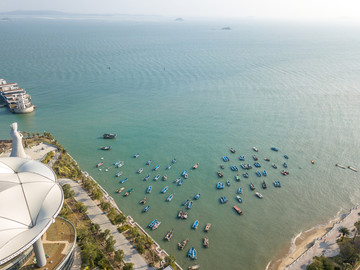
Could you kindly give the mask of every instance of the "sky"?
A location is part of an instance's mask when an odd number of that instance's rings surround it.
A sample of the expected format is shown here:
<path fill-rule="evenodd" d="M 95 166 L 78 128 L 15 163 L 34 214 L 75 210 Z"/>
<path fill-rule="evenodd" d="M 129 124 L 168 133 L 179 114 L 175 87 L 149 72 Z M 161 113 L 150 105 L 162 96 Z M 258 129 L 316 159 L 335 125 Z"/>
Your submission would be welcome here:
<path fill-rule="evenodd" d="M 263 18 L 309 20 L 360 20 L 360 0 L 0 0 L 0 12 L 4 12 L 18 10 L 53 10 L 74 13 L 100 13 L 102 14 L 111 13 L 141 15 L 156 15 L 182 17 L 203 17 L 236 18 L 252 17 Z"/>

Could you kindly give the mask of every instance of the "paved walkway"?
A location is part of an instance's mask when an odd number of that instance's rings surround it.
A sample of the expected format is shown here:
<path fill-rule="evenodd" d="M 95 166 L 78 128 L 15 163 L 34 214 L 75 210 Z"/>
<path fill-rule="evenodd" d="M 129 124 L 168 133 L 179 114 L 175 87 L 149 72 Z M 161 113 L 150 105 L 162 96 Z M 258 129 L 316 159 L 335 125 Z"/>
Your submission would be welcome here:
<path fill-rule="evenodd" d="M 335 223 L 332 229 L 320 238 L 316 239 L 313 245 L 299 257 L 295 261 L 285 268 L 286 270 L 305 269 L 307 265 L 311 264 L 313 260 L 313 257 L 323 255 L 327 257 L 333 257 L 340 253 L 340 249 L 336 241 L 337 241 L 342 234 L 338 231 L 342 227 L 348 228 L 351 233 L 348 237 L 354 237 L 353 231 L 355 228 L 354 223 L 360 220 L 360 216 L 358 214 L 360 210 L 360 205 L 351 209 L 350 213 L 346 215 L 343 219 Z"/>
<path fill-rule="evenodd" d="M 126 263 L 131 261 L 134 265 L 134 269 L 157 269 L 149 267 L 145 260 L 122 234 L 117 231 L 117 227 L 112 224 L 108 218 L 98 206 L 94 202 L 87 194 L 85 190 L 77 183 L 70 179 L 59 179 L 60 185 L 70 184 L 75 193 L 75 200 L 84 203 L 88 208 L 87 214 L 92 222 L 100 225 L 102 231 L 109 229 L 111 234 L 116 241 L 115 250 L 123 249 L 125 255 L 124 260 Z"/>

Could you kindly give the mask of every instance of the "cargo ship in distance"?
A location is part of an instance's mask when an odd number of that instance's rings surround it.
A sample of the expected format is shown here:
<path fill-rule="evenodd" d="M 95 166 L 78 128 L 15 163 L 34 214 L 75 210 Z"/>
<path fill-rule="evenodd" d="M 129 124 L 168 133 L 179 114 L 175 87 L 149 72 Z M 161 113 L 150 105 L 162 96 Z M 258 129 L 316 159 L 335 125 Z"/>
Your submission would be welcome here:
<path fill-rule="evenodd" d="M 0 105 L 4 106 L 8 106 L 10 112 L 22 114 L 26 113 L 30 113 L 34 111 L 35 107 L 31 102 L 31 98 L 29 94 L 27 94 L 25 90 L 23 88 L 19 88 L 18 84 L 16 83 L 7 83 L 4 79 L 0 79 Z"/>

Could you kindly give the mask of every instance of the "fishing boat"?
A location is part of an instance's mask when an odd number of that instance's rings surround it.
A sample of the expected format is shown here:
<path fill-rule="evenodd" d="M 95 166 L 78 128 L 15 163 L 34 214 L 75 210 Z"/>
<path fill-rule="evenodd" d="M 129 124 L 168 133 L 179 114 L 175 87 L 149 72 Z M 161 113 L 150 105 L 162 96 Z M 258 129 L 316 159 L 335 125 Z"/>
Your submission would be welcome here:
<path fill-rule="evenodd" d="M 150 175 L 147 175 L 146 178 L 145 176 L 143 180 L 146 181 L 150 178 Z"/>
<path fill-rule="evenodd" d="M 241 203 L 242 203 L 243 200 L 242 199 L 238 194 L 236 197 L 236 198 L 240 204 Z"/>
<path fill-rule="evenodd" d="M 197 259 L 197 253 L 194 247 L 193 247 L 189 250 L 188 255 L 189 257 L 194 260 Z"/>
<path fill-rule="evenodd" d="M 255 193 L 258 198 L 263 199 L 263 195 L 261 193 L 257 192 Z"/>
<path fill-rule="evenodd" d="M 224 165 L 220 165 L 220 168 L 223 169 L 226 167 Z"/>
<path fill-rule="evenodd" d="M 205 232 L 208 232 L 209 231 L 211 227 L 211 223 L 207 223 L 204 229 Z"/>
<path fill-rule="evenodd" d="M 186 179 L 188 178 L 188 174 L 186 173 L 184 176 L 185 180 Z"/>
<path fill-rule="evenodd" d="M 187 219 L 188 217 L 188 213 L 184 211 L 182 210 L 184 209 L 181 209 L 178 215 L 179 218 L 183 219 Z"/>
<path fill-rule="evenodd" d="M 284 170 L 282 170 L 281 173 L 282 174 L 285 176 L 289 174 L 290 173 Z"/>
<path fill-rule="evenodd" d="M 101 150 L 111 150 L 112 147 L 110 146 L 105 146 L 101 147 Z"/>
<path fill-rule="evenodd" d="M 239 157 L 239 160 L 244 161 L 245 160 L 245 156 L 243 155 Z"/>
<path fill-rule="evenodd" d="M 139 174 L 141 174 L 143 172 L 143 168 L 141 168 L 136 172 Z"/>
<path fill-rule="evenodd" d="M 180 180 L 181 182 L 181 178 L 176 178 L 178 179 L 174 180 L 174 184 L 175 182 L 177 184 Z"/>
<path fill-rule="evenodd" d="M 240 187 L 237 191 L 238 194 L 242 194 L 242 188 Z"/>
<path fill-rule="evenodd" d="M 188 199 L 185 201 L 184 201 L 182 205 L 185 206 L 191 201 Z"/>
<path fill-rule="evenodd" d="M 168 186 L 164 187 L 161 191 L 161 193 L 166 193 L 167 189 L 168 191 Z"/>
<path fill-rule="evenodd" d="M 255 147 L 251 148 L 256 152 L 258 152 L 258 149 Z"/>
<path fill-rule="evenodd" d="M 230 186 L 230 181 L 228 179 L 227 184 L 227 186 Z"/>
<path fill-rule="evenodd" d="M 156 181 L 160 178 L 160 175 L 159 174 L 155 176 L 153 180 Z"/>
<path fill-rule="evenodd" d="M 256 162 L 258 159 L 259 158 L 255 155 L 253 155 L 253 158 Z"/>
<path fill-rule="evenodd" d="M 179 187 L 180 186 L 183 184 L 183 180 L 180 180 L 178 183 Z"/>
<path fill-rule="evenodd" d="M 190 201 L 187 206 L 187 209 L 191 209 L 193 205 L 193 203 L 194 202 Z"/>
<path fill-rule="evenodd" d="M 187 269 L 192 270 L 196 270 L 200 268 L 200 266 L 198 263 L 197 265 L 189 266 L 189 268 Z"/>
<path fill-rule="evenodd" d="M 281 187 L 280 181 L 274 181 L 273 183 L 275 187 Z"/>
<path fill-rule="evenodd" d="M 165 174 L 162 179 L 164 180 L 162 181 L 166 181 L 168 179 L 167 174 Z"/>
<path fill-rule="evenodd" d="M 199 225 L 199 221 L 197 220 L 193 223 L 192 228 L 193 229 L 197 229 L 198 225 Z"/>
<path fill-rule="evenodd" d="M 271 160 L 268 158 L 264 158 L 265 161 L 269 162 Z"/>
<path fill-rule="evenodd" d="M 147 193 L 151 193 L 152 188 L 151 184 L 147 189 L 146 193 L 147 191 Z"/>
<path fill-rule="evenodd" d="M 217 173 L 220 178 L 224 177 L 223 176 L 223 175 L 219 170 Z"/>
<path fill-rule="evenodd" d="M 264 180 L 262 183 L 262 188 L 265 189 L 267 188 L 266 182 Z"/>
<path fill-rule="evenodd" d="M 226 156 L 224 156 L 223 159 L 224 162 L 228 162 L 229 160 L 230 159 Z"/>
<path fill-rule="evenodd" d="M 160 221 L 156 221 L 152 228 L 150 229 L 154 230 L 158 228 L 160 226 L 161 222 Z"/>
<path fill-rule="evenodd" d="M 274 164 L 272 164 L 272 167 L 275 169 L 277 169 L 277 166 Z"/>
<path fill-rule="evenodd" d="M 230 152 L 232 153 L 236 153 L 236 150 L 232 148 L 230 148 Z"/>
<path fill-rule="evenodd" d="M 285 168 L 287 168 L 287 163 L 285 161 L 283 164 L 284 169 Z"/>
<path fill-rule="evenodd" d="M 168 165 L 166 169 L 169 170 L 171 169 L 172 165 L 170 165 L 172 164 Z"/>
<path fill-rule="evenodd" d="M 284 155 L 284 158 L 286 159 L 290 158 L 286 155 Z"/>
<path fill-rule="evenodd" d="M 179 241 L 178 246 L 178 248 L 181 250 L 183 250 L 189 241 L 189 240 L 187 237 L 186 239 L 181 242 L 181 244 Z"/>
<path fill-rule="evenodd" d="M 276 152 L 279 150 L 275 147 L 271 147 L 271 151 L 272 150 Z"/>
<path fill-rule="evenodd" d="M 315 161 L 313 160 L 310 161 L 312 162 L 310 163 L 315 164 Z"/>
<path fill-rule="evenodd" d="M 124 187 L 123 187 L 118 190 L 116 190 L 116 193 L 120 193 L 126 188 Z"/>
<path fill-rule="evenodd" d="M 172 239 L 174 229 L 172 229 L 165 235 L 164 239 L 168 241 L 170 241 L 171 237 Z"/>
<path fill-rule="evenodd" d="M 209 246 L 209 241 L 208 237 L 205 236 L 203 240 L 203 246 L 206 248 L 210 247 Z"/>
<path fill-rule="evenodd" d="M 103 162 L 101 162 L 97 164 L 96 167 L 99 167 L 103 165 Z"/>
<path fill-rule="evenodd" d="M 134 154 L 134 156 L 132 157 L 137 158 L 140 156 L 140 153 L 136 153 L 138 154 Z"/>
<path fill-rule="evenodd" d="M 103 138 L 106 139 L 112 139 L 116 138 L 117 135 L 116 134 L 106 133 L 104 135 L 103 133 Z"/>
<path fill-rule="evenodd" d="M 176 159 L 175 157 L 172 161 L 172 164 L 176 163 Z"/>
<path fill-rule="evenodd" d="M 260 163 L 256 162 L 255 164 L 254 162 L 254 166 L 258 168 L 261 167 Z"/>
<path fill-rule="evenodd" d="M 232 166 L 229 168 L 233 171 L 238 171 L 238 170 L 237 166 L 233 165 L 235 166 Z"/>
<path fill-rule="evenodd" d="M 200 193 L 199 193 L 195 195 L 194 198 L 196 200 L 198 200 L 200 197 Z"/>
<path fill-rule="evenodd" d="M 221 204 L 223 204 L 227 202 L 227 200 L 225 196 L 221 196 L 220 199 L 219 199 Z"/>
<path fill-rule="evenodd" d="M 181 175 L 182 176 L 184 177 L 186 175 L 187 171 L 188 170 L 184 170 Z"/>
<path fill-rule="evenodd" d="M 240 215 L 244 214 L 243 213 L 238 207 L 239 206 L 234 205 L 236 206 L 233 207 L 236 212 Z"/>
<path fill-rule="evenodd" d="M 236 174 L 235 179 L 238 183 L 240 180 L 240 178 L 238 174 Z"/>
<path fill-rule="evenodd" d="M 249 174 L 247 173 L 243 173 L 243 176 L 246 178 L 250 177 L 249 176 Z"/>
<path fill-rule="evenodd" d="M 255 190 L 255 188 L 253 184 L 251 182 L 249 185 L 251 190 Z"/>
<path fill-rule="evenodd" d="M 122 180 L 121 179 L 120 184 L 122 184 L 128 180 L 128 178 L 126 178 Z"/>
<path fill-rule="evenodd" d="M 121 171 L 119 172 L 114 176 L 118 177 L 122 175 L 124 173 Z"/>
<path fill-rule="evenodd" d="M 145 207 L 143 211 L 143 212 L 147 212 L 149 210 L 150 206 L 149 205 Z"/>
<path fill-rule="evenodd" d="M 157 171 L 160 167 L 160 165 L 158 165 L 154 167 L 153 170 L 153 171 Z"/>
<path fill-rule="evenodd" d="M 261 177 L 261 173 L 258 171 L 256 171 L 256 175 L 259 177 Z"/>
<path fill-rule="evenodd" d="M 223 189 L 224 187 L 224 183 L 220 182 L 218 182 L 216 187 L 218 188 L 216 189 Z"/>
<path fill-rule="evenodd" d="M 135 188 L 132 188 L 128 190 L 124 195 L 124 197 L 125 197 L 130 195 L 134 189 Z"/>
<path fill-rule="evenodd" d="M 117 166 L 118 165 L 124 161 L 118 161 L 113 164 L 113 165 Z"/>
<path fill-rule="evenodd" d="M 152 161 L 153 160 L 148 160 L 146 163 L 146 165 L 150 165 Z"/>
<path fill-rule="evenodd" d="M 350 166 L 348 166 L 349 169 L 355 172 L 357 172 L 359 171 L 355 168 Z"/>
<path fill-rule="evenodd" d="M 147 226 L 150 228 L 152 228 L 155 224 L 157 221 L 157 219 L 155 219 Z"/>
<path fill-rule="evenodd" d="M 267 173 L 265 169 L 263 172 L 263 176 L 267 176 Z"/>
<path fill-rule="evenodd" d="M 173 198 L 175 194 L 174 192 L 174 194 L 170 194 L 166 200 L 166 201 L 170 202 Z"/>
<path fill-rule="evenodd" d="M 191 168 L 196 169 L 197 169 L 199 165 L 199 163 L 197 163 Z"/>
<path fill-rule="evenodd" d="M 145 204 L 147 200 L 147 197 L 143 197 L 145 198 L 143 199 L 139 202 L 141 204 Z"/>

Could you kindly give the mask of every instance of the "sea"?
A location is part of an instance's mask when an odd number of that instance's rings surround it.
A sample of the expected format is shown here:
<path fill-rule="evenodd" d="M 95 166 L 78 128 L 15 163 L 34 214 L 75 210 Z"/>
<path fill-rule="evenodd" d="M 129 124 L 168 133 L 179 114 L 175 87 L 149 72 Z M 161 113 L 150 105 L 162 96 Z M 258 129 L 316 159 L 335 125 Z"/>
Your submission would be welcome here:
<path fill-rule="evenodd" d="M 114 199 L 121 210 L 141 225 L 184 268 L 199 263 L 202 269 L 264 270 L 269 262 L 286 255 L 291 245 L 291 240 L 300 232 L 326 222 L 360 202 L 359 173 L 337 167 L 336 163 L 360 169 L 360 27 L 345 21 L 331 22 L 299 22 L 265 21 L 254 18 L 232 20 L 193 19 L 175 20 L 175 18 L 130 16 L 76 17 L 57 16 L 29 17 L 14 16 L 0 21 L 0 78 L 17 83 L 29 93 L 36 108 L 34 113 L 23 115 L 12 114 L 5 108 L 0 108 L 0 139 L 10 139 L 10 124 L 17 121 L 20 130 L 32 133 L 50 131 L 76 160 Z M 240 163 L 254 164 L 253 155 L 258 157 L 262 168 L 247 170 L 250 178 L 244 178 Z M 178 219 L 177 215 L 186 199 L 194 200 L 186 221 Z M 160 227 L 152 232 L 146 226 L 154 219 L 161 221 Z M 189 177 L 180 186 L 174 183 L 185 169 Z M 197 250 L 197 260 L 193 261 L 186 255 L 191 246 Z M 101 137 L 105 133 L 117 133 L 116 140 L 106 140 Z M 150 210 L 144 214 L 144 205 L 138 204 L 146 195 Z M 189 238 L 189 242 L 184 250 L 178 250 L 177 243 Z M 235 200 L 239 186 L 243 188 L 241 204 Z M 164 237 L 172 228 L 175 234 L 170 241 L 163 241 Z M 258 177 L 255 170 L 267 170 L 267 176 Z M 209 237 L 210 248 L 203 248 L 203 239 Z M 217 182 L 225 182 L 224 190 L 216 190 Z M 124 166 L 118 169 L 112 164 L 124 160 Z M 244 212 L 240 217 L 234 210 L 235 204 Z M 212 223 L 210 232 L 203 232 L 206 223 Z M 282 188 L 275 188 L 272 182 L 281 181 Z M 127 198 L 122 195 L 131 188 L 135 189 Z M 220 196 L 226 196 L 228 203 L 220 204 Z M 170 169 L 165 170 L 175 157 L 177 162 Z M 103 146 L 112 146 L 110 151 L 99 150 Z M 191 229 L 196 219 L 199 223 L 198 229 Z M 262 180 L 267 182 L 267 189 L 261 189 Z M 95 165 L 104 161 L 101 172 Z M 170 194 L 175 194 L 171 202 L 165 201 Z M 153 190 L 149 195 L 145 192 L 150 184 Z M 255 191 L 260 192 L 264 199 L 255 197 Z M 164 195 L 160 192 L 166 185 L 169 189 Z M 286 177 L 280 173 L 283 169 L 290 173 Z M 126 189 L 120 194 L 114 192 L 122 187 Z M 221 180 L 216 173 L 220 170 L 224 176 Z M 158 173 L 162 177 L 157 181 L 152 180 Z M 202 196 L 197 200 L 192 199 L 198 192 Z M 240 171 L 232 171 L 230 167 L 236 165 Z M 254 192 L 249 187 L 251 181 L 256 188 Z M 123 185 L 118 182 L 125 178 L 129 178 Z M 239 161 L 240 154 L 245 156 L 245 161 Z M 152 171 L 156 165 L 160 165 L 159 171 Z M 193 171 L 192 166 L 197 163 L 199 167 Z M 241 182 L 234 181 L 237 173 Z M 114 176 L 120 171 L 124 173 L 119 177 Z M 161 180 L 165 173 L 168 181 Z M 230 162 L 222 161 L 226 155 Z M 136 172 L 143 167 L 142 175 Z M 143 180 L 149 174 L 150 180 Z"/>

